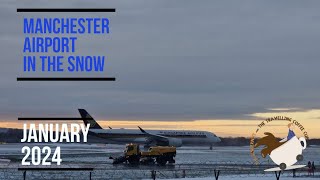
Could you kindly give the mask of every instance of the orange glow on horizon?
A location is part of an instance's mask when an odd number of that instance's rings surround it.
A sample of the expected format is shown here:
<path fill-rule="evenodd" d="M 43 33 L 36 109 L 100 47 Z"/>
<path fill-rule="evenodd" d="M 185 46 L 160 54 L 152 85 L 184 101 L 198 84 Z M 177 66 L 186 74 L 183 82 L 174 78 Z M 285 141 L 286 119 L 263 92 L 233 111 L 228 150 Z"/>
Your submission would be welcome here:
<path fill-rule="evenodd" d="M 320 109 L 314 109 L 303 111 L 285 112 L 286 109 L 283 109 L 284 111 L 257 113 L 251 114 L 252 117 L 258 120 L 223 119 L 205 120 L 183 121 L 152 121 L 146 120 L 142 121 L 124 120 L 102 120 L 96 119 L 99 124 L 104 128 L 108 128 L 108 126 L 115 128 L 119 128 L 138 129 L 137 126 L 140 126 L 146 130 L 151 129 L 160 129 L 164 130 L 168 129 L 177 130 L 200 130 L 214 132 L 217 136 L 224 137 L 250 137 L 252 133 L 256 130 L 257 126 L 265 119 L 270 117 L 279 116 L 286 116 L 296 120 L 300 122 L 305 128 L 310 138 L 320 138 L 320 132 L 318 128 L 320 125 Z M 288 122 L 280 121 L 270 123 L 262 129 L 265 132 L 270 132 L 274 133 L 277 137 L 285 137 L 287 133 L 287 126 Z M 0 121 L 0 127 L 5 128 L 17 128 L 22 129 L 23 121 Z M 301 132 L 297 128 L 295 131 L 297 135 L 302 136 Z M 261 133 L 257 135 L 261 136 L 263 132 L 259 132 Z M 38 121 L 34 123 L 40 123 Z M 78 123 L 82 123 L 80 120 Z M 46 123 L 49 123 L 47 120 Z M 57 122 L 50 122 L 55 123 Z"/>

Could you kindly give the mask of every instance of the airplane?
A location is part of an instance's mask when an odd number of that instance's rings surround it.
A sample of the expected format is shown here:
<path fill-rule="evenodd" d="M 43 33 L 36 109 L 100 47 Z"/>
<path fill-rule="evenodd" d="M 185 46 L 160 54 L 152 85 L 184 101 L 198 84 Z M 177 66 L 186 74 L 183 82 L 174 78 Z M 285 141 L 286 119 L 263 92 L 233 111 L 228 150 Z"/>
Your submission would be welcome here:
<path fill-rule="evenodd" d="M 78 109 L 82 119 L 85 125 L 90 124 L 89 135 L 97 137 L 102 138 L 109 144 L 124 144 L 131 143 L 144 144 L 146 148 L 154 145 L 161 146 L 173 146 L 177 147 L 186 146 L 210 146 L 210 150 L 214 144 L 222 141 L 214 133 L 206 131 L 201 131 L 179 130 L 145 130 L 138 126 L 139 129 L 125 129 L 123 128 L 119 129 L 111 128 L 109 125 L 109 129 L 103 129 L 92 117 L 85 109 Z"/>

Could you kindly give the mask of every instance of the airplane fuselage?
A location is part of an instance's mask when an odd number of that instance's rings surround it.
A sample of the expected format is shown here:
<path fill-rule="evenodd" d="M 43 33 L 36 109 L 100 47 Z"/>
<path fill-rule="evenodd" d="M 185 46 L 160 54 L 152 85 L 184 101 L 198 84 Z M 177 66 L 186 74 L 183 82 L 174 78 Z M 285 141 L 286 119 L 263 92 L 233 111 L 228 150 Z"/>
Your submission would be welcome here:
<path fill-rule="evenodd" d="M 179 130 L 145 130 L 138 126 L 139 129 L 112 129 L 110 126 L 109 129 L 103 129 L 92 117 L 85 109 L 79 109 L 79 113 L 83 119 L 84 124 L 86 125 L 90 124 L 89 135 L 105 139 L 104 142 L 112 144 L 133 143 L 143 144 L 147 146 L 151 145 L 170 146 L 181 147 L 179 146 L 190 145 L 201 146 L 210 145 L 210 149 L 213 144 L 222 141 L 215 134 L 207 131 L 201 131 Z"/>
<path fill-rule="evenodd" d="M 170 138 L 174 138 L 181 139 L 183 145 L 190 145 L 205 146 L 214 144 L 221 141 L 219 137 L 214 134 L 210 132 L 204 131 L 197 131 L 177 130 L 148 130 L 148 132 L 154 134 Z M 104 139 L 111 144 L 119 144 L 119 142 L 124 143 L 133 143 L 148 144 L 148 136 L 139 130 L 131 129 L 93 129 L 89 131 L 89 135 L 93 135 Z"/>

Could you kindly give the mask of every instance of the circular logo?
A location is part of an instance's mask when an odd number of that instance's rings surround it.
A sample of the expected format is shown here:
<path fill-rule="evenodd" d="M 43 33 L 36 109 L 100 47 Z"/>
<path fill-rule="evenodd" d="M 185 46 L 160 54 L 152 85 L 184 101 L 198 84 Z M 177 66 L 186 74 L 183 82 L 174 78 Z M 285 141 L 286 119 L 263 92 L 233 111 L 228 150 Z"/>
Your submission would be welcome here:
<path fill-rule="evenodd" d="M 302 160 L 302 152 L 306 147 L 306 142 L 309 138 L 308 134 L 303 125 L 299 122 L 289 117 L 283 116 L 276 116 L 274 117 L 268 118 L 262 121 L 257 127 L 255 131 L 251 134 L 250 143 L 250 153 L 253 160 L 254 164 L 260 164 L 259 159 L 255 153 L 255 149 L 261 146 L 263 148 L 260 153 L 263 159 L 268 155 L 276 164 L 280 165 L 281 161 L 292 160 L 288 164 L 292 165 L 296 162 Z M 282 133 L 287 133 L 287 136 L 280 140 L 278 138 L 277 139 L 273 133 L 280 133 L 280 132 L 276 132 L 276 128 L 272 128 L 273 132 L 267 132 L 262 130 L 266 127 L 277 121 L 277 122 L 282 121 L 284 126 L 288 128 L 287 132 L 281 132 Z M 287 150 L 295 153 L 297 155 L 294 157 L 286 157 Z M 295 134 L 296 130 L 302 131 L 303 137 L 298 138 Z M 263 138 L 256 139 L 257 135 L 263 135 Z M 274 156 L 285 157 L 287 159 L 282 159 Z M 273 153 L 273 156 L 270 154 Z"/>

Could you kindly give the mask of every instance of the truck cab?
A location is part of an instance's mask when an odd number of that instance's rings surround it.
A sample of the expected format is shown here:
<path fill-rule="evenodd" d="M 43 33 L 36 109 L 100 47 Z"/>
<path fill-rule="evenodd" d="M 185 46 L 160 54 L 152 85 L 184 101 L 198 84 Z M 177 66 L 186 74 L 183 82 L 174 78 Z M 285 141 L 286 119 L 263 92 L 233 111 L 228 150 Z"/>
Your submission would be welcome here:
<path fill-rule="evenodd" d="M 127 144 L 126 149 L 124 151 L 125 156 L 129 156 L 138 155 L 140 154 L 139 145 L 135 144 Z"/>

